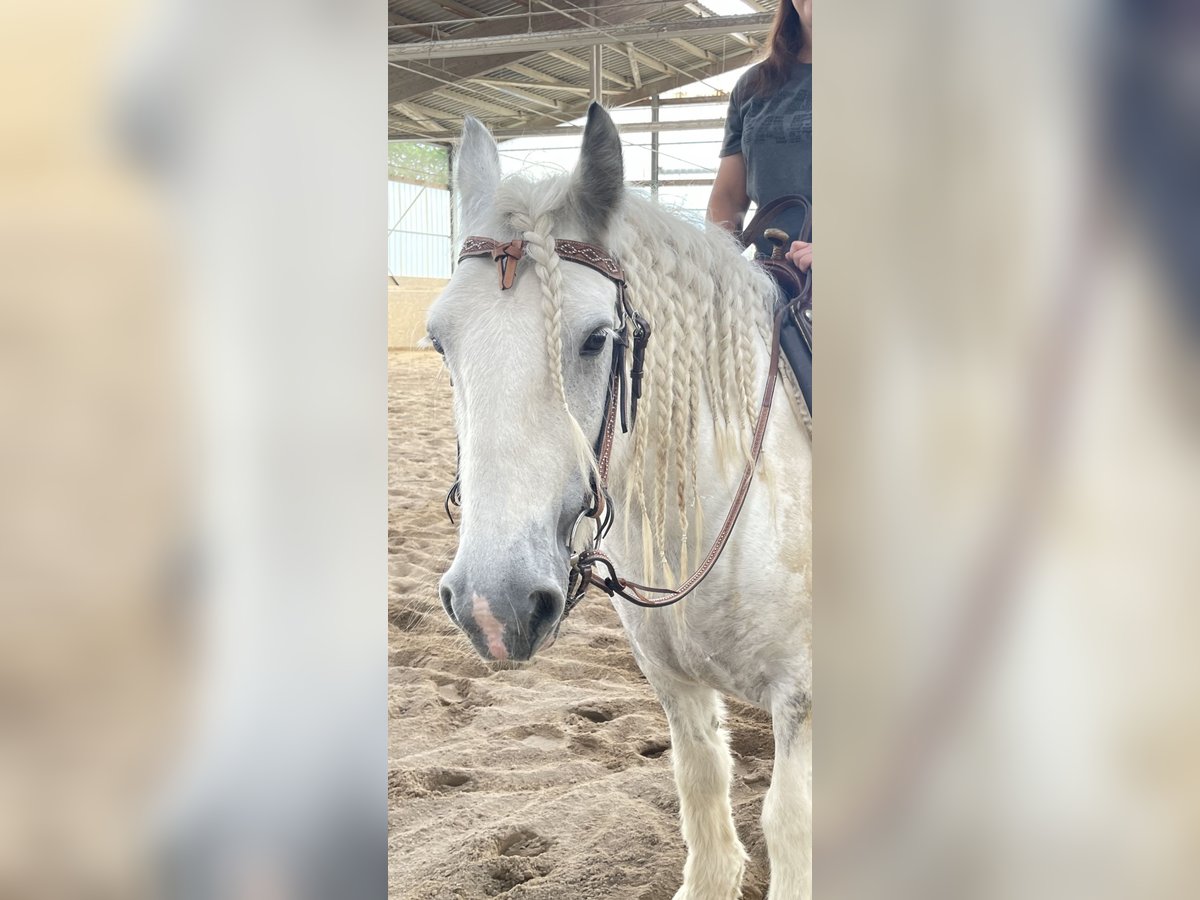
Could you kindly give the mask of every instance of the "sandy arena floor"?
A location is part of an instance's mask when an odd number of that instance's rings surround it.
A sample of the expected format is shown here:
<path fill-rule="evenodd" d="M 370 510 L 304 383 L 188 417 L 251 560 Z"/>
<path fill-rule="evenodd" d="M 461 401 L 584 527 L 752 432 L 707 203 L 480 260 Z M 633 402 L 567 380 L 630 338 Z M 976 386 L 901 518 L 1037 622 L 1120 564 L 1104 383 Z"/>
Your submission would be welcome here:
<path fill-rule="evenodd" d="M 491 671 L 450 623 L 437 600 L 436 584 L 456 548 L 456 528 L 447 521 L 441 504 L 454 472 L 455 447 L 449 384 L 438 357 L 430 352 L 392 351 L 389 360 L 389 893 L 390 900 L 440 900 L 503 897 L 512 900 L 670 900 L 678 887 L 684 857 L 665 716 L 631 657 L 623 630 L 607 598 L 593 594 L 575 611 L 554 646 L 523 669 Z M 762 900 L 767 869 L 759 819 L 763 794 L 769 783 L 772 747 L 769 719 L 758 711 L 731 703 L 728 723 L 735 752 L 734 807 L 739 831 L 751 855 L 743 897 Z"/>

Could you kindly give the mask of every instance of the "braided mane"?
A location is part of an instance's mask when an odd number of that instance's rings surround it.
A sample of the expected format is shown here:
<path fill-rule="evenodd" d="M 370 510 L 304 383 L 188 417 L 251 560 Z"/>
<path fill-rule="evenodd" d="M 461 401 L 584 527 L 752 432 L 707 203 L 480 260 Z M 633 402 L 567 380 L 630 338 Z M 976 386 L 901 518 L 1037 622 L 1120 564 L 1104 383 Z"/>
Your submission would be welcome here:
<path fill-rule="evenodd" d="M 752 343 L 769 339 L 769 308 L 774 289 L 768 277 L 740 258 L 740 249 L 729 235 L 715 226 L 701 227 L 628 190 L 611 226 L 608 247 L 625 269 L 630 301 L 652 324 L 653 334 L 646 351 L 644 391 L 620 497 L 626 534 L 635 515 L 642 524 L 644 568 L 647 578 L 657 569 L 669 583 L 675 579 L 674 561 L 681 572 L 688 570 L 689 542 L 696 561 L 702 553 L 703 528 L 697 476 L 700 424 L 706 408 L 715 434 L 718 459 L 725 465 L 742 464 L 749 456 L 750 430 L 757 411 L 759 389 Z M 496 195 L 496 213 L 524 237 L 540 284 L 552 381 L 566 406 L 562 364 L 562 282 L 559 257 L 553 251 L 556 228 L 571 220 L 569 184 L 564 176 L 534 182 L 517 176 L 504 180 Z M 577 453 L 585 470 L 593 466 L 591 441 L 570 415 Z"/>

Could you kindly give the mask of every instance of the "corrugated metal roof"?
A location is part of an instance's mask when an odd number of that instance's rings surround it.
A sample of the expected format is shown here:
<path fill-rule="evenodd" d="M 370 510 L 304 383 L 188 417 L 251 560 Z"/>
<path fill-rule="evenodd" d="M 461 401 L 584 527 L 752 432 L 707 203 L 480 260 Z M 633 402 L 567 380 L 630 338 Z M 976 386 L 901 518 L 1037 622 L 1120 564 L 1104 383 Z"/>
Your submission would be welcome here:
<path fill-rule="evenodd" d="M 488 55 L 389 63 L 389 136 L 446 141 L 458 133 L 463 116 L 474 115 L 495 130 L 511 134 L 580 118 L 590 102 L 591 54 L 588 47 L 554 48 L 519 54 L 486 51 L 488 39 L 586 26 L 593 12 L 584 0 L 551 0 L 528 2 L 505 0 L 389 0 L 389 44 L 475 38 Z M 638 40 L 632 45 L 605 44 L 603 55 L 605 103 L 610 107 L 642 103 L 655 93 L 663 94 L 687 84 L 745 65 L 762 55 L 760 50 L 724 33 L 669 39 Z M 616 0 L 595 6 L 599 31 L 619 24 L 689 22 L 706 19 L 703 0 Z M 779 0 L 746 0 L 747 11 L 775 12 Z M 749 35 L 752 43 L 763 44 L 764 34 Z"/>

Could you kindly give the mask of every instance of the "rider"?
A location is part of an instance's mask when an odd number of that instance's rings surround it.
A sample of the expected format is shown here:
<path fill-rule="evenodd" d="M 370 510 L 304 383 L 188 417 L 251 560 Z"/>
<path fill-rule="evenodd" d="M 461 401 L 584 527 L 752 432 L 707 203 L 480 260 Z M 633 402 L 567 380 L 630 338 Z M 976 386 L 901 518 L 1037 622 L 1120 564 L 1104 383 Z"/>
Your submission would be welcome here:
<path fill-rule="evenodd" d="M 767 57 L 744 73 L 731 93 L 720 163 L 707 209 L 708 219 L 732 231 L 740 231 L 751 200 L 759 210 L 781 196 L 801 194 L 812 201 L 812 0 L 793 0 L 780 4 L 772 26 Z M 802 270 L 810 269 L 812 261 L 812 243 L 794 240 L 786 256 Z"/>

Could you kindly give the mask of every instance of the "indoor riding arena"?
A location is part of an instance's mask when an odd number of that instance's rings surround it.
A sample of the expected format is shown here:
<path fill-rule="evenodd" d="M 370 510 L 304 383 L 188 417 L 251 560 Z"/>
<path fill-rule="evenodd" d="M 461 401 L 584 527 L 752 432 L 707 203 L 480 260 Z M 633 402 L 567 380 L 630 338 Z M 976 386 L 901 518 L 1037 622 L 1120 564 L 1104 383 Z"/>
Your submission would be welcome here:
<path fill-rule="evenodd" d="M 563 172 L 575 164 L 587 105 L 600 98 L 620 128 L 627 183 L 659 203 L 701 219 L 715 172 L 729 90 L 745 67 L 758 56 L 777 3 L 734 0 L 585 4 L 559 0 L 532 4 L 508 0 L 393 0 L 389 5 L 389 178 L 388 187 L 389 397 L 389 875 L 391 900 L 473 900 L 489 897 L 541 900 L 671 900 L 679 886 L 684 857 L 667 724 L 661 706 L 634 662 L 625 633 L 607 597 L 593 590 L 563 625 L 559 640 L 528 663 L 506 668 L 484 662 L 440 606 L 437 583 L 455 553 L 457 529 L 448 516 L 447 491 L 455 480 L 456 450 L 450 379 L 425 338 L 425 312 L 454 272 L 459 235 L 454 184 L 457 144 L 466 115 L 480 119 L 499 141 L 503 174 Z M 773 736 L 767 714 L 731 703 L 727 723 L 734 752 L 733 807 L 740 836 L 750 854 L 742 896 L 755 900 L 766 893 L 767 861 L 759 819 L 771 772 Z"/>

